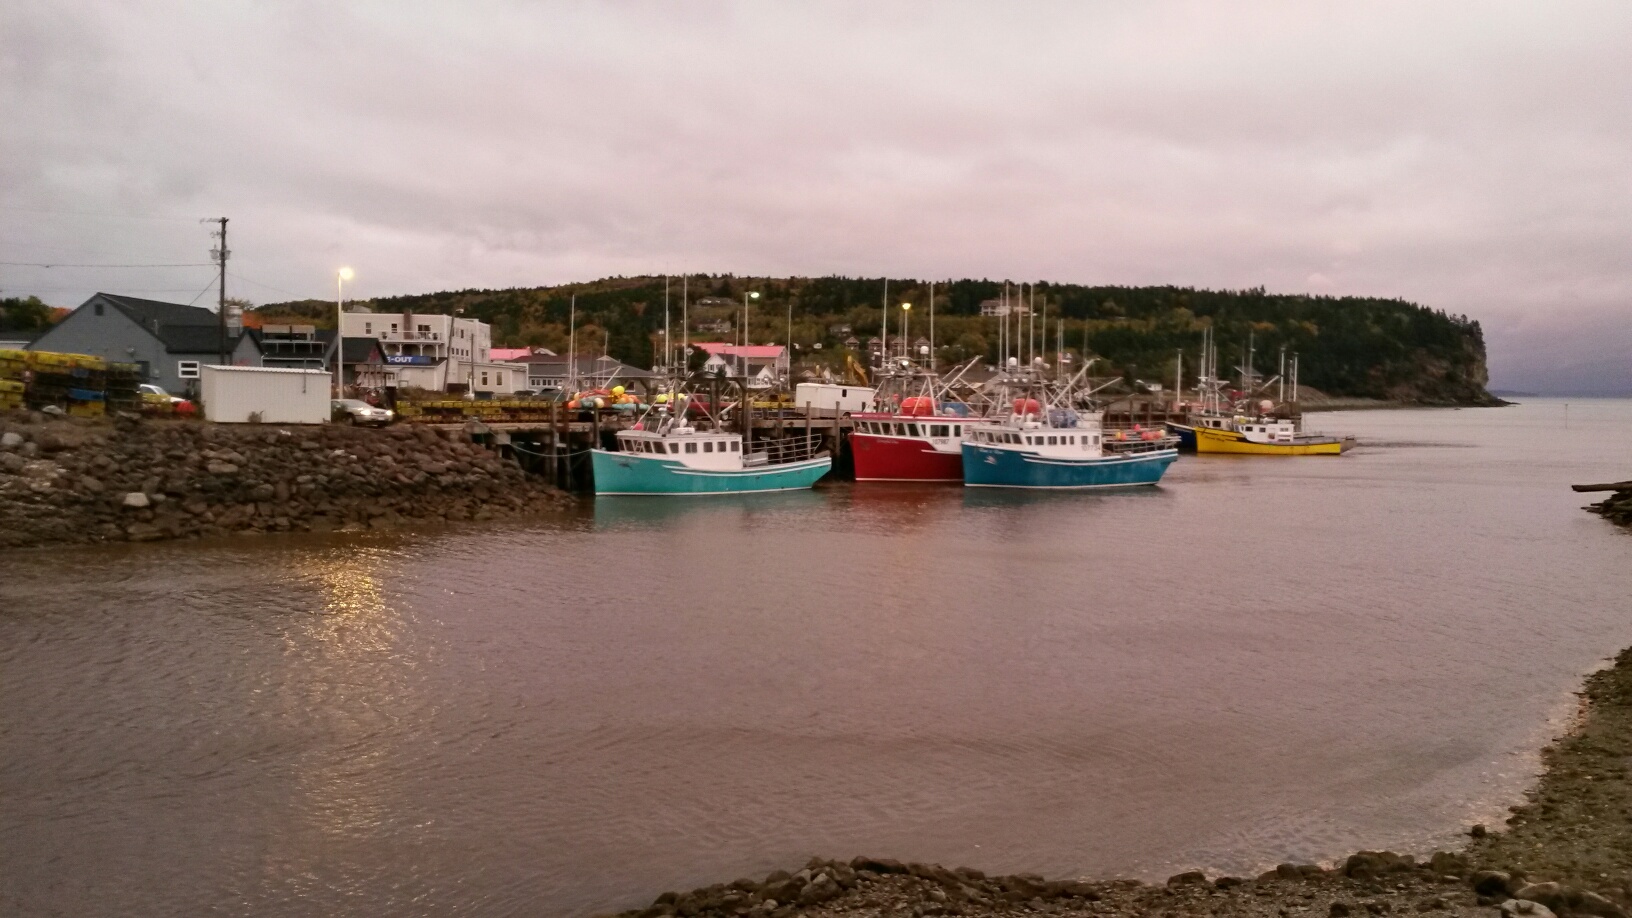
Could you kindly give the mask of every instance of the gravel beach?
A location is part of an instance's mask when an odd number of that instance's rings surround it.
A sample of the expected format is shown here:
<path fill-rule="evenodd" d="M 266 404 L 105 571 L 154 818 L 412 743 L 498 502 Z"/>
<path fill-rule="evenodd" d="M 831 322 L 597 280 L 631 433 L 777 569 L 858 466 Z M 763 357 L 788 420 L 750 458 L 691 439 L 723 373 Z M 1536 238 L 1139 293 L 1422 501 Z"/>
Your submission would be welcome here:
<path fill-rule="evenodd" d="M 1083 916 L 1364 916 L 1404 914 L 1510 916 L 1590 915 L 1624 918 L 1632 902 L 1632 649 L 1628 649 L 1608 668 L 1590 675 L 1582 692 L 1582 714 L 1574 729 L 1544 750 L 1545 773 L 1503 827 L 1471 827 L 1465 848 L 1420 858 L 1388 852 L 1360 852 L 1331 865 L 1282 865 L 1256 878 L 1180 874 L 1159 885 L 1129 880 L 1046 879 L 1028 874 L 989 877 L 976 870 L 859 857 L 846 861 L 813 860 L 799 868 L 682 893 L 664 893 L 649 907 L 622 913 L 623 918 L 670 916 L 998 916 L 1040 915 Z"/>

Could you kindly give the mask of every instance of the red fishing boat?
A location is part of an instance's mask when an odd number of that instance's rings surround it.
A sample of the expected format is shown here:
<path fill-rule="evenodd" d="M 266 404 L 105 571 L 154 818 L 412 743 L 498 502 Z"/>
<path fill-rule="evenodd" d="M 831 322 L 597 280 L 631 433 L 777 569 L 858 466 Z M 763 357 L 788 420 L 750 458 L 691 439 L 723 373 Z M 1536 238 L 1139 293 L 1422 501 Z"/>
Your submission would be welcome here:
<path fill-rule="evenodd" d="M 896 412 L 855 413 L 850 441 L 856 481 L 908 481 L 961 483 L 963 479 L 962 444 L 971 428 L 990 423 L 984 419 L 967 417 L 954 410 L 939 410 L 935 399 L 929 396 L 914 396 L 902 400 Z"/>

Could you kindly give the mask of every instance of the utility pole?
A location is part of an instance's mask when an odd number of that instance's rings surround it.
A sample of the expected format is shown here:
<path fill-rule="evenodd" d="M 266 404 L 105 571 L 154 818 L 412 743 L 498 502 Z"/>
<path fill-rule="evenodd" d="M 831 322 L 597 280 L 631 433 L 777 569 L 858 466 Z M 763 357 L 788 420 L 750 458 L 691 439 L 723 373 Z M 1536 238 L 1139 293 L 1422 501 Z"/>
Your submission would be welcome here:
<path fill-rule="evenodd" d="M 226 366 L 228 362 L 228 333 L 225 288 L 226 266 L 230 253 L 227 243 L 227 230 L 228 218 L 204 218 L 201 223 L 219 223 L 219 229 L 212 231 L 211 235 L 219 240 L 218 246 L 210 251 L 212 258 L 219 266 L 218 322 L 219 326 L 219 363 Z"/>

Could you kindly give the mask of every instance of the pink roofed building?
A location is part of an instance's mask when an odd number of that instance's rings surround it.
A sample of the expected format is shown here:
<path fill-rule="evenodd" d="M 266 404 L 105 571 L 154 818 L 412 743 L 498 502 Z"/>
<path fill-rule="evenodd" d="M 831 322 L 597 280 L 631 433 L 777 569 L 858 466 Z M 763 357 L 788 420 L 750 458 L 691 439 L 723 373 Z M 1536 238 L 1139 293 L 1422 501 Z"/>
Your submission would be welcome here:
<path fill-rule="evenodd" d="M 702 342 L 691 345 L 709 354 L 703 368 L 710 372 L 725 371 L 728 375 L 748 377 L 750 387 L 763 388 L 775 385 L 778 380 L 786 378 L 789 370 L 789 356 L 786 348 L 778 345 L 751 345 L 743 346 L 712 342 Z"/>
<path fill-rule="evenodd" d="M 524 361 L 536 356 L 555 356 L 554 352 L 544 348 L 505 348 L 495 347 L 490 349 L 491 357 L 493 361 L 507 362 Z"/>

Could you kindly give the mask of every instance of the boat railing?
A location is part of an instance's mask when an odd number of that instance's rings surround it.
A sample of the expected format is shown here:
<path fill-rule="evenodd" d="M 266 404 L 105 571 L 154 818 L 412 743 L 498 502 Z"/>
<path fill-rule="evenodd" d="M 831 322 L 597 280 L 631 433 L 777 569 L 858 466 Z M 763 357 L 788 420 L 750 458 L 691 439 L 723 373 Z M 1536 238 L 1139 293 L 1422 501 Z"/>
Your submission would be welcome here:
<path fill-rule="evenodd" d="M 803 437 L 788 437 L 780 439 L 756 440 L 753 445 L 753 451 L 744 457 L 745 464 L 757 464 L 761 462 L 772 465 L 800 462 L 816 458 L 823 453 L 820 440 Z M 754 461 L 761 456 L 765 457 L 761 460 Z"/>

